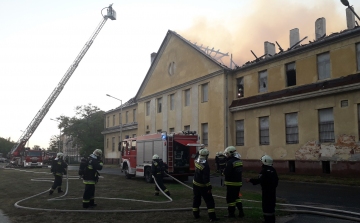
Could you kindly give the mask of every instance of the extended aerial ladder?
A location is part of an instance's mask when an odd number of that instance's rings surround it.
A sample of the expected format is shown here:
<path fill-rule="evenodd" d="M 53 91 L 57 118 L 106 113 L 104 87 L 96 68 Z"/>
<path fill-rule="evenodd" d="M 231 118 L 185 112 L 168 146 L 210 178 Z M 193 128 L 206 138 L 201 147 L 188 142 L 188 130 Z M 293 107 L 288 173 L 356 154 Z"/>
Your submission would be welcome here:
<path fill-rule="evenodd" d="M 61 80 L 50 95 L 42 107 L 38 112 L 26 129 L 21 136 L 9 154 L 13 157 L 21 156 L 21 152 L 24 151 L 24 148 L 27 142 L 33 134 L 49 110 L 50 108 L 61 92 L 69 79 L 76 69 L 82 59 L 92 44 L 106 22 L 109 17 L 112 20 L 116 20 L 116 13 L 113 9 L 111 3 L 109 6 L 102 9 L 101 14 L 104 9 L 107 9 L 107 14 L 103 16 L 101 21 L 90 38 L 86 43 L 74 61 L 68 69 L 65 74 Z"/>

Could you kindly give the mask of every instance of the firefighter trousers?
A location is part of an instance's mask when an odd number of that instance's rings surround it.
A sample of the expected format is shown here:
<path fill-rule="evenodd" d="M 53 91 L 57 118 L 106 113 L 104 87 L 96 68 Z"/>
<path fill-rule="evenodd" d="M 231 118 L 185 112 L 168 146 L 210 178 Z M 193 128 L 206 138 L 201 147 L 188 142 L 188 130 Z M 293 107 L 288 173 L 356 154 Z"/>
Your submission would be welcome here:
<path fill-rule="evenodd" d="M 276 191 L 275 189 L 273 190 L 262 190 L 262 206 L 264 218 L 266 223 L 275 223 L 275 215 L 276 197 Z"/>
<path fill-rule="evenodd" d="M 83 196 L 83 208 L 87 208 L 93 206 L 94 206 L 94 200 L 95 188 L 95 184 L 85 184 L 85 190 Z"/>
<path fill-rule="evenodd" d="M 55 190 L 56 190 L 57 187 L 58 191 L 59 192 L 63 191 L 61 190 L 62 180 L 63 177 L 58 175 L 54 175 L 55 177 L 54 182 L 52 186 L 50 191 L 51 193 Z"/>
<path fill-rule="evenodd" d="M 199 214 L 200 210 L 199 208 L 201 204 L 201 199 L 203 198 L 206 204 L 208 212 L 208 215 L 210 219 L 216 219 L 215 208 L 215 204 L 214 199 L 212 195 L 212 193 L 208 193 L 208 191 L 207 187 L 200 187 L 193 184 L 193 214 L 195 218 L 199 218 L 200 216 Z"/>
<path fill-rule="evenodd" d="M 227 185 L 226 199 L 228 206 L 228 212 L 230 216 L 234 216 L 235 214 L 235 208 L 236 206 L 239 211 L 239 216 L 243 216 L 244 215 L 243 208 L 241 200 L 239 196 L 241 186 L 231 186 Z"/>
<path fill-rule="evenodd" d="M 169 191 L 165 186 L 163 182 L 163 177 L 157 176 L 159 177 L 155 177 L 155 179 L 157 183 L 161 189 L 163 191 L 168 195 L 170 195 L 170 192 Z M 155 195 L 158 195 L 159 193 L 159 189 L 155 183 Z"/>

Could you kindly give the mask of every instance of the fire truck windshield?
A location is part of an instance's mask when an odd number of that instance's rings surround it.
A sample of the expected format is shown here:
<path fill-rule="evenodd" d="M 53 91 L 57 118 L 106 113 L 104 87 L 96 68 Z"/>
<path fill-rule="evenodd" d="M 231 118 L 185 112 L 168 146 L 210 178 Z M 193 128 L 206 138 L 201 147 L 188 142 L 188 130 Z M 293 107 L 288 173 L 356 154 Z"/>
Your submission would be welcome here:
<path fill-rule="evenodd" d="M 27 156 L 35 157 L 42 156 L 42 152 L 40 151 L 28 151 L 27 154 Z"/>

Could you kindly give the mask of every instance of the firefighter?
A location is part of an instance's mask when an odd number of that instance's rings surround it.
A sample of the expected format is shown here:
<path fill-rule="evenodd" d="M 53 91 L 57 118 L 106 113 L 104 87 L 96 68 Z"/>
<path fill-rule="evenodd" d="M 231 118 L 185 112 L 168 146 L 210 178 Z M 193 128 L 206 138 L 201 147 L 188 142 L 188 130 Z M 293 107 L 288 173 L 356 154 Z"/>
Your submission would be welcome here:
<path fill-rule="evenodd" d="M 216 152 L 215 158 L 216 168 L 217 169 L 216 172 L 219 173 L 220 172 L 219 163 L 219 159 L 218 158 L 219 152 Z"/>
<path fill-rule="evenodd" d="M 265 223 L 275 223 L 275 214 L 276 192 L 276 188 L 278 184 L 278 176 L 276 171 L 273 167 L 273 160 L 269 155 L 265 155 L 260 158 L 262 165 L 262 169 L 259 174 L 258 178 L 250 179 L 246 179 L 247 182 L 251 182 L 254 185 L 261 184 L 262 190 L 262 207 Z"/>
<path fill-rule="evenodd" d="M 63 159 L 64 154 L 62 153 L 57 153 L 57 154 L 56 158 L 52 161 L 51 170 L 55 178 L 52 187 L 50 188 L 49 195 L 52 195 L 55 189 L 57 188 L 58 192 L 58 193 L 62 193 L 63 191 L 61 190 L 63 174 L 67 175 L 67 171 L 66 170 L 68 165 L 67 164 Z"/>
<path fill-rule="evenodd" d="M 210 221 L 215 221 L 219 219 L 216 217 L 215 208 L 215 204 L 214 199 L 212 193 L 212 186 L 210 182 L 210 169 L 209 165 L 207 161 L 209 153 L 208 149 L 202 148 L 199 152 L 199 156 L 195 162 L 195 172 L 193 180 L 193 214 L 196 219 L 200 217 L 199 212 L 200 212 L 201 198 L 203 198 L 206 204 Z"/>
<path fill-rule="evenodd" d="M 156 182 L 159 186 L 163 192 L 164 192 L 169 196 L 170 196 L 170 192 L 169 191 L 165 186 L 163 182 L 163 178 L 165 174 L 166 171 L 167 173 L 168 166 L 164 163 L 163 162 L 157 154 L 154 154 L 152 158 L 152 165 L 151 170 Z M 155 196 L 159 196 L 159 189 L 157 185 L 155 183 Z"/>
<path fill-rule="evenodd" d="M 235 209 L 236 206 L 239 211 L 238 217 L 244 217 L 243 207 L 239 195 L 242 184 L 242 162 L 240 159 L 240 154 L 236 152 L 236 148 L 234 146 L 230 146 L 225 149 L 224 154 L 227 159 L 226 166 L 223 173 L 225 177 L 225 183 L 227 190 L 226 195 L 226 199 L 228 206 L 228 214 L 224 217 L 235 218 Z"/>
<path fill-rule="evenodd" d="M 101 160 L 102 154 L 102 150 L 98 149 L 95 149 L 93 153 L 89 156 L 87 160 L 87 164 L 85 170 L 83 174 L 83 182 L 85 185 L 85 190 L 83 196 L 83 208 L 92 208 L 97 206 L 97 205 L 94 200 L 95 190 L 95 185 L 98 181 L 99 175 L 98 170 L 102 170 L 103 166 L 103 161 Z"/>
<path fill-rule="evenodd" d="M 222 174 L 224 170 L 226 165 L 227 159 L 223 153 L 224 152 L 219 152 L 218 158 L 219 166 L 219 170 L 220 174 Z"/>

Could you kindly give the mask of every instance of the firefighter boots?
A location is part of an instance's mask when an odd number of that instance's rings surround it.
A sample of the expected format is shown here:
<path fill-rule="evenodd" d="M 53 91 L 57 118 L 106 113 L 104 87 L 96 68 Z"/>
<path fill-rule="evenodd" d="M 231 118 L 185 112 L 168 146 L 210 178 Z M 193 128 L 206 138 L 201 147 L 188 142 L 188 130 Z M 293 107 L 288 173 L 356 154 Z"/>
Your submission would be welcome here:
<path fill-rule="evenodd" d="M 53 194 L 53 190 L 50 190 L 49 193 L 49 195 L 52 195 Z"/>
<path fill-rule="evenodd" d="M 219 219 L 218 217 L 217 219 L 215 212 L 212 212 L 208 214 L 210 219 L 210 222 L 218 221 Z"/>

